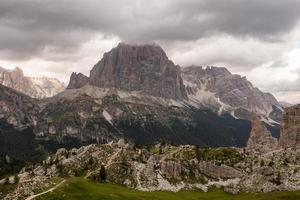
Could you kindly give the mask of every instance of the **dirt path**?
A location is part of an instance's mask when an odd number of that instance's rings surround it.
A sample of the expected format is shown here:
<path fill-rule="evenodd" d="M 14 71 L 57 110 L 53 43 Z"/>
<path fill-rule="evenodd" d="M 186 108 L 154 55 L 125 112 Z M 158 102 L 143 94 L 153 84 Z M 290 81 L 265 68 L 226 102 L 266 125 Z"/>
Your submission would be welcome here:
<path fill-rule="evenodd" d="M 122 151 L 124 149 L 120 148 L 112 154 L 107 162 L 105 166 L 105 168 L 107 168 L 112 164 L 113 164 L 114 159 L 116 159 Z M 87 179 L 90 175 L 96 171 L 100 170 L 100 169 L 99 167 L 98 169 L 91 171 L 86 174 L 84 178 Z M 128 143 L 124 148 L 125 150 L 128 146 Z"/>
<path fill-rule="evenodd" d="M 111 165 L 113 161 L 119 154 L 123 149 L 121 148 L 117 150 L 109 159 L 105 167 L 107 168 L 107 167 Z"/>
<path fill-rule="evenodd" d="M 31 200 L 36 198 L 37 197 L 53 191 L 63 184 L 65 181 L 66 180 L 63 180 L 55 186 L 51 188 L 46 191 L 33 195 L 26 198 L 26 200 Z"/>

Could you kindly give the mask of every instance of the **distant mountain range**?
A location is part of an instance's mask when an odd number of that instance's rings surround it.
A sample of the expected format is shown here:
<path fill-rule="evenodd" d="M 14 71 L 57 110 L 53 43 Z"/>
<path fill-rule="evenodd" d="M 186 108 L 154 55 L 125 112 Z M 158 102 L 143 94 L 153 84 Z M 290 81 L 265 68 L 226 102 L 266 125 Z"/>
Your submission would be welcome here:
<path fill-rule="evenodd" d="M 13 70 L 3 69 L 5 68 L 0 67 L 0 84 L 9 87 L 25 94 L 31 97 L 36 98 L 44 98 L 53 96 L 60 92 L 61 92 L 65 89 L 65 85 L 57 79 L 56 78 L 42 77 L 32 77 L 24 76 L 24 75 L 23 71 L 19 68 L 17 67 Z"/>

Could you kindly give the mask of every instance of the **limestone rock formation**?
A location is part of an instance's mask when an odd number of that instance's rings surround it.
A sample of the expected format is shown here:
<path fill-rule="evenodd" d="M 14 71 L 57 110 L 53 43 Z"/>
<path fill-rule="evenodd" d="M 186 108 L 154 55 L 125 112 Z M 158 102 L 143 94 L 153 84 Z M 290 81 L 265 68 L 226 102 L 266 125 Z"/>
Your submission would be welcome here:
<path fill-rule="evenodd" d="M 27 77 L 31 82 L 33 88 L 32 95 L 28 94 L 28 95 L 32 97 L 41 99 L 44 98 L 51 97 L 65 90 L 65 84 L 58 80 L 59 79 L 48 77 Z"/>
<path fill-rule="evenodd" d="M 246 149 L 250 152 L 261 153 L 266 153 L 271 151 L 277 148 L 277 139 L 273 138 L 271 134 L 260 120 L 259 117 L 253 117 L 252 122 L 252 128 L 249 139 L 248 140 Z"/>
<path fill-rule="evenodd" d="M 284 148 L 288 148 L 290 147 L 295 148 L 299 148 L 300 146 L 300 106 L 299 104 L 294 106 L 286 108 L 284 113 L 282 122 L 281 127 L 281 134 L 279 142 L 279 146 Z"/>
<path fill-rule="evenodd" d="M 89 78 L 83 74 L 81 73 L 77 73 L 73 72 L 71 75 L 69 83 L 67 89 L 75 89 L 80 88 L 89 83 Z"/>
<path fill-rule="evenodd" d="M 187 98 L 185 88 L 181 76 L 181 71 L 180 67 L 175 65 L 171 60 L 169 60 L 166 54 L 161 47 L 154 45 L 150 45 L 136 46 L 120 43 L 117 47 L 104 54 L 103 58 L 94 66 L 90 73 L 90 84 L 100 87 L 112 87 L 128 91 L 140 91 L 147 94 L 160 97 L 182 100 Z"/>
<path fill-rule="evenodd" d="M 43 77 L 30 77 L 24 76 L 23 71 L 19 68 L 17 67 L 13 70 L 8 70 L 0 67 L 0 84 L 9 87 L 27 95 L 36 98 L 43 98 L 50 97 L 58 93 L 63 91 L 65 88 L 64 84 L 57 79 L 53 78 Z"/>
<path fill-rule="evenodd" d="M 263 117 L 271 122 L 275 121 L 280 122 L 282 114 L 282 108 L 274 96 L 269 93 L 265 93 L 254 87 L 246 78 L 236 74 L 231 74 L 225 67 L 210 67 L 204 68 L 196 66 L 183 68 L 182 76 L 187 89 L 189 99 L 195 103 L 207 107 L 212 108 L 219 112 L 219 114 L 225 113 L 229 113 L 235 117 L 246 119 L 250 120 L 253 115 L 258 115 Z"/>

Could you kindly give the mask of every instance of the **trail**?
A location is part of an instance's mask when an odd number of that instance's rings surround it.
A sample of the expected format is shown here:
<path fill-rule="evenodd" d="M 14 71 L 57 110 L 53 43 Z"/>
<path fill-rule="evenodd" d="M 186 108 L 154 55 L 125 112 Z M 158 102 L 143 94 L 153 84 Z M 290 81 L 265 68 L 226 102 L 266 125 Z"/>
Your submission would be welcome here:
<path fill-rule="evenodd" d="M 118 158 L 117 157 L 123 149 L 121 148 L 118 149 L 118 150 L 111 155 L 105 166 L 105 168 L 107 168 L 113 163 L 114 159 Z M 92 171 L 91 171 L 86 174 L 84 178 L 86 179 L 94 172 L 98 170 L 100 170 L 100 168 L 97 169 Z M 128 146 L 128 145 L 127 143 L 126 146 L 124 148 L 125 150 Z"/>
<path fill-rule="evenodd" d="M 55 186 L 51 188 L 46 191 L 33 195 L 26 198 L 26 200 L 31 200 L 37 197 L 53 191 L 63 184 L 65 181 L 66 180 L 62 180 L 60 183 Z"/>
<path fill-rule="evenodd" d="M 123 149 L 121 148 L 119 148 L 109 159 L 105 167 L 107 168 L 107 167 L 111 165 L 113 161 L 119 154 Z M 125 149 L 127 147 L 126 145 Z"/>

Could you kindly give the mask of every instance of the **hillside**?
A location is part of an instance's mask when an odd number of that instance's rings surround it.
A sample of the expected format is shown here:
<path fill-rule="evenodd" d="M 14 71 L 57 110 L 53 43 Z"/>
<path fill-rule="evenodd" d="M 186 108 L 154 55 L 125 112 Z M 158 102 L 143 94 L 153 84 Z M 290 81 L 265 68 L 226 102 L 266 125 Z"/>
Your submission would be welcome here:
<path fill-rule="evenodd" d="M 151 200 L 155 199 L 160 200 L 212 200 L 210 199 L 219 200 L 251 200 L 255 199 L 264 200 L 295 200 L 300 198 L 300 192 L 277 192 L 265 194 L 244 194 L 234 195 L 226 193 L 218 189 L 211 189 L 209 192 L 205 193 L 201 191 L 181 191 L 176 193 L 168 192 L 143 192 L 130 189 L 121 186 L 108 184 L 102 184 L 89 181 L 82 179 L 70 179 L 63 186 L 58 188 L 54 192 L 46 194 L 37 198 L 37 200 L 78 200 L 83 199 L 96 200 L 100 199 L 115 200 Z"/>

